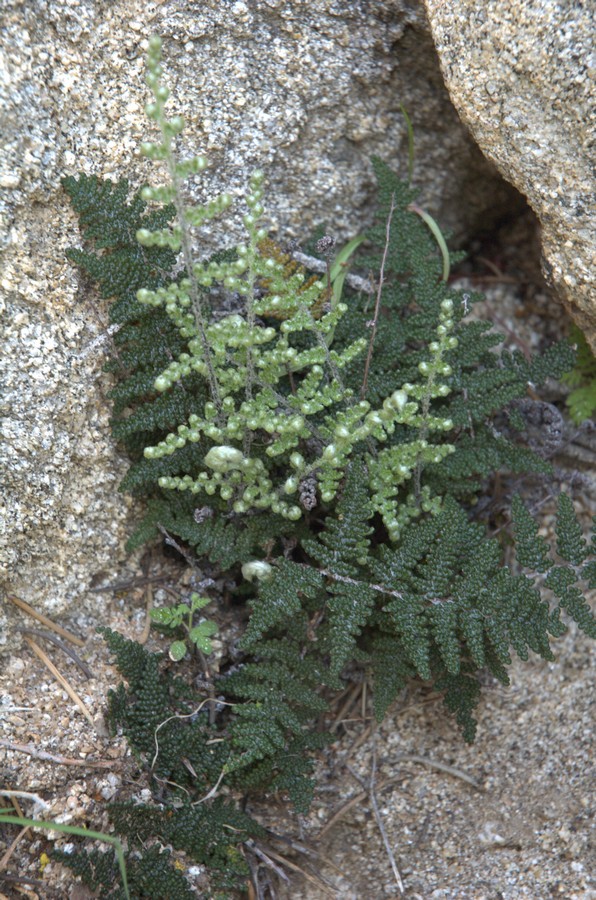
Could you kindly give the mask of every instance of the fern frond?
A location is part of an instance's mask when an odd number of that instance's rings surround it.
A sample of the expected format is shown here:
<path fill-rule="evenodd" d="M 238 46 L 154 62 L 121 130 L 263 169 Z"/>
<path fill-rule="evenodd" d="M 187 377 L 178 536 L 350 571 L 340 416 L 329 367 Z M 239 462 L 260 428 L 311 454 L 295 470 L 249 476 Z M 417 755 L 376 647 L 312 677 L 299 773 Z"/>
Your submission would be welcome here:
<path fill-rule="evenodd" d="M 576 585 L 577 579 L 576 573 L 571 568 L 560 566 L 553 566 L 546 579 L 545 586 L 552 589 L 559 601 L 560 608 L 564 609 L 567 613 L 577 624 L 580 629 L 590 637 L 596 638 L 596 618 L 592 612 L 584 595 Z"/>
<path fill-rule="evenodd" d="M 587 544 L 582 533 L 581 527 L 576 517 L 572 502 L 566 494 L 561 493 L 559 497 L 556 522 L 557 550 L 562 559 L 571 564 L 577 566 L 581 565 L 587 557 L 589 552 Z"/>
<path fill-rule="evenodd" d="M 218 798 L 211 803 L 162 808 L 129 802 L 110 804 L 109 813 L 114 826 L 119 833 L 126 835 L 133 846 L 142 847 L 146 841 L 160 839 L 162 843 L 184 852 L 197 864 L 208 866 L 216 885 L 239 888 L 240 882 L 245 880 L 249 872 L 245 859 L 236 848 L 243 842 L 251 838 L 264 836 L 264 829 L 253 820 L 224 799 Z"/>
<path fill-rule="evenodd" d="M 191 889 L 183 874 L 175 869 L 171 862 L 171 852 L 155 844 L 146 850 L 141 860 L 134 854 L 128 853 L 126 857 L 130 894 L 137 900 L 191 900 L 197 895 Z M 60 850 L 54 850 L 51 857 L 66 866 L 89 888 L 102 900 L 125 900 L 124 890 L 118 886 L 117 863 L 113 850 L 106 853 L 95 850 L 83 852 L 75 850 L 70 853 Z"/>
<path fill-rule="evenodd" d="M 330 672 L 334 676 L 338 676 L 344 667 L 352 657 L 357 639 L 369 620 L 378 600 L 378 594 L 364 583 L 352 584 L 335 581 L 329 585 L 330 598 L 327 603 L 327 608 L 329 631 L 329 643 L 331 654 Z"/>
<path fill-rule="evenodd" d="M 435 690 L 443 692 L 443 701 L 448 710 L 454 715 L 466 742 L 473 743 L 476 735 L 477 723 L 474 718 L 473 713 L 478 704 L 480 695 L 480 685 L 472 673 L 470 666 L 466 666 L 466 671 L 462 671 L 456 674 L 444 671 L 436 680 L 434 686 Z"/>
<path fill-rule="evenodd" d="M 516 554 L 519 564 L 531 570 L 543 573 L 549 569 L 552 563 L 547 542 L 538 534 L 538 526 L 527 510 L 520 498 L 516 495 L 512 501 L 512 511 L 516 544 Z"/>
<path fill-rule="evenodd" d="M 300 616 L 302 612 L 301 596 L 320 603 L 324 597 L 322 577 L 316 569 L 304 566 L 288 560 L 280 560 L 271 578 L 263 583 L 260 589 L 258 599 L 252 602 L 252 613 L 241 645 L 249 651 L 267 632 Z"/>
<path fill-rule="evenodd" d="M 401 690 L 407 685 L 408 680 L 416 675 L 416 669 L 409 661 L 395 635 L 378 632 L 372 635 L 367 645 L 369 656 L 369 664 L 373 678 L 373 701 L 375 717 L 379 723 L 383 720 L 389 708 L 393 704 Z"/>

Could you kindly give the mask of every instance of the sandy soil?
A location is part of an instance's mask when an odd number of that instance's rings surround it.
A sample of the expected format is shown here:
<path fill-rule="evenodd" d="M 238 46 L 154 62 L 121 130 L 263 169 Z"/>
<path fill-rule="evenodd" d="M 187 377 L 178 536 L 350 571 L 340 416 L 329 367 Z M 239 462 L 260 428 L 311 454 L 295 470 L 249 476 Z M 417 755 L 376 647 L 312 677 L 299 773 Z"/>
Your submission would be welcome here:
<path fill-rule="evenodd" d="M 356 686 L 338 721 L 338 740 L 319 764 L 320 789 L 310 815 L 300 822 L 276 798 L 255 812 L 277 832 L 321 855 L 316 858 L 275 845 L 295 865 L 319 873 L 329 888 L 295 875 L 282 897 L 313 900 L 329 896 L 353 900 L 401 896 L 369 797 L 372 786 L 385 835 L 394 856 L 407 898 L 443 898 L 449 900 L 509 900 L 560 897 L 569 900 L 596 899 L 594 836 L 595 786 L 593 752 L 594 726 L 593 680 L 596 646 L 574 629 L 556 643 L 557 662 L 514 663 L 510 689 L 489 682 L 479 712 L 479 733 L 475 746 L 466 746 L 438 700 L 417 685 L 409 689 L 376 732 L 362 712 L 362 690 Z M 102 640 L 91 633 L 81 655 L 94 673 L 90 681 L 56 650 L 49 653 L 80 695 L 94 721 L 93 727 L 30 650 L 9 662 L 0 676 L 1 740 L 51 754 L 63 762 L 42 760 L 0 744 L 0 770 L 3 787 L 33 792 L 48 804 L 46 808 L 21 798 L 21 808 L 44 818 L 97 828 L 106 824 L 102 806 L 124 784 L 144 785 L 122 739 L 108 737 L 102 717 L 106 688 L 118 684 Z M 53 843 L 45 832 L 22 837 L 4 872 L 41 881 L 26 897 L 72 897 L 70 875 L 50 862 L 40 875 L 41 856 Z M 111 600 L 101 617 L 131 637 L 140 634 L 145 612 L 135 594 Z M 16 836 L 14 828 L 0 830 L 0 855 Z M 0 896 L 17 897 L 16 886 L 0 879 Z M 91 630 L 91 623 L 78 623 L 83 632 Z M 60 846 L 69 839 L 52 833 Z"/>

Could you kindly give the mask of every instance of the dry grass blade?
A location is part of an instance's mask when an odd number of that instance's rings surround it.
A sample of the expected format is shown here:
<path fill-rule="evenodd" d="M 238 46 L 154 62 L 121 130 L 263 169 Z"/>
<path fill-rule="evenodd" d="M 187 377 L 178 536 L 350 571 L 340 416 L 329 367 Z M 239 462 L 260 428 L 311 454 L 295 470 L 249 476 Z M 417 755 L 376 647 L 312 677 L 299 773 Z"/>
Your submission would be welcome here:
<path fill-rule="evenodd" d="M 466 782 L 472 786 L 477 790 L 482 791 L 483 789 L 479 783 L 469 775 L 461 770 L 447 764 L 421 756 L 409 754 L 396 756 L 396 760 L 402 762 L 414 762 L 419 763 L 446 773 Z"/>
<path fill-rule="evenodd" d="M 151 611 L 153 607 L 153 588 L 151 582 L 145 586 L 146 614 L 146 618 L 144 628 L 137 642 L 144 646 L 149 637 L 151 628 Z"/>
<path fill-rule="evenodd" d="M 28 603 L 14 596 L 9 596 L 8 599 L 15 605 L 23 611 L 37 620 L 67 640 L 79 647 L 84 647 L 84 641 L 74 635 L 31 607 Z"/>
<path fill-rule="evenodd" d="M 33 637 L 37 637 L 51 642 L 70 657 L 87 678 L 92 678 L 93 674 L 89 668 L 80 658 L 75 651 L 54 634 L 31 628 L 21 627 L 17 629 L 20 633 L 27 634 Z"/>
<path fill-rule="evenodd" d="M 347 698 L 340 709 L 329 729 L 331 732 L 335 732 L 337 729 L 348 716 L 348 714 L 360 698 L 362 688 L 362 684 L 356 684 L 347 692 L 348 694 Z"/>
<path fill-rule="evenodd" d="M 19 843 L 22 839 L 30 830 L 28 827 L 24 827 L 18 834 L 12 843 L 8 848 L 0 860 L 0 872 L 1 874 L 6 867 L 10 859 Z M 16 794 L 20 794 L 22 792 L 6 791 L 2 791 L 3 795 L 9 798 L 18 816 L 22 816 L 22 811 L 18 802 Z"/>
<path fill-rule="evenodd" d="M 270 862 L 274 860 L 281 865 L 291 870 L 300 874 L 309 882 L 325 892 L 328 896 L 335 897 L 338 893 L 324 881 L 321 876 L 312 874 L 302 867 L 292 862 L 287 858 L 277 853 L 270 848 L 267 848 L 267 857 L 270 857 Z M 254 845 L 251 849 L 257 853 L 258 848 Z M 283 878 L 288 883 L 288 879 L 284 872 Z M 275 871 L 280 874 L 276 866 Z"/>
<path fill-rule="evenodd" d="M 296 853 L 301 854 L 307 857 L 311 857 L 317 862 L 321 861 L 330 868 L 334 869 L 339 876 L 346 877 L 345 872 L 341 869 L 332 861 L 325 857 L 319 852 L 291 838 L 268 830 L 268 833 L 272 839 L 276 840 L 284 844 Z"/>
<path fill-rule="evenodd" d="M 341 819 L 354 807 L 366 799 L 367 795 L 366 791 L 362 791 L 351 798 L 342 805 L 332 816 L 318 833 L 317 838 L 320 840 L 332 829 L 337 822 Z"/>
<path fill-rule="evenodd" d="M 11 796 L 10 799 L 13 806 L 17 815 L 22 816 L 23 814 L 17 799 L 15 796 Z"/>
<path fill-rule="evenodd" d="M 374 720 L 365 727 L 361 733 L 351 745 L 347 755 L 344 759 L 344 763 L 369 739 L 376 725 Z M 416 701 L 400 709 L 395 710 L 394 716 L 398 716 L 413 709 L 417 708 L 425 704 L 437 702 L 442 699 L 440 694 L 434 694 L 430 696 Z M 367 720 L 363 715 L 363 721 Z"/>
<path fill-rule="evenodd" d="M 162 582 L 169 577 L 165 574 L 157 574 L 134 578 L 113 583 L 95 585 L 87 589 L 92 593 L 106 593 L 110 592 L 115 593 L 131 590 L 151 584 Z"/>
<path fill-rule="evenodd" d="M 18 845 L 29 830 L 29 827 L 25 827 L 21 829 L 0 860 L 0 873 L 5 869 L 8 864 Z"/>
<path fill-rule="evenodd" d="M 318 841 L 329 831 L 333 828 L 335 824 L 347 814 L 353 807 L 367 799 L 368 795 L 368 790 L 363 790 L 344 803 L 331 817 L 317 834 Z M 406 775 L 401 774 L 385 779 L 377 785 L 376 790 L 381 791 L 388 787 L 407 779 Z"/>
<path fill-rule="evenodd" d="M 25 636 L 25 639 L 31 648 L 67 692 L 93 727 L 95 728 L 95 723 L 92 715 L 84 703 L 73 688 L 39 646 L 32 638 Z"/>
<path fill-rule="evenodd" d="M 392 218 L 396 209 L 395 198 L 395 193 L 393 193 L 391 199 L 391 203 L 386 224 L 386 238 L 378 281 L 374 312 L 373 318 L 370 324 L 371 330 L 371 334 L 364 368 L 364 372 L 360 395 L 362 400 L 364 400 L 367 392 L 369 372 L 373 354 L 374 346 L 381 309 L 381 304 L 382 292 L 385 281 L 385 268 L 389 247 Z"/>

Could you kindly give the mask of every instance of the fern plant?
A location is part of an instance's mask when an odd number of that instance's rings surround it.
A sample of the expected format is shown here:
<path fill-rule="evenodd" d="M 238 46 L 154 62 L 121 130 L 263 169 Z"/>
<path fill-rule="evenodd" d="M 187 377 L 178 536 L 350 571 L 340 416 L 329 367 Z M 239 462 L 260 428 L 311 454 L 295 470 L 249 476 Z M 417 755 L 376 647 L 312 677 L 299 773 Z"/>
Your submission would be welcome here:
<path fill-rule="evenodd" d="M 69 254 L 113 300 L 115 354 L 108 365 L 121 377 L 114 391 L 114 433 L 134 460 L 121 488 L 149 497 L 148 514 L 131 543 L 134 547 L 165 529 L 236 579 L 238 600 L 247 600 L 250 610 L 237 667 L 221 671 L 215 703 L 171 677 L 159 657 L 109 631 L 104 633 L 127 685 L 110 694 L 110 722 L 123 731 L 152 780 L 157 806 L 113 805 L 113 823 L 134 845 L 153 837 L 213 869 L 215 882 L 227 891 L 247 877 L 246 848 L 263 832 L 221 789 L 223 784 L 238 797 L 263 789 L 288 795 L 298 810 L 307 810 L 313 793 L 312 753 L 328 739 L 314 727 L 354 665 L 367 672 L 373 681 L 375 714 L 380 721 L 408 679 L 422 679 L 440 692 L 469 742 L 474 739 L 482 670 L 507 683 L 512 650 L 525 660 L 530 650 L 551 660 L 550 638 L 563 632 L 562 612 L 595 638 L 596 623 L 584 596 L 596 584 L 595 539 L 584 541 L 568 497 L 559 498 L 556 549 L 548 547 L 519 497 L 512 501 L 512 521 L 521 575 L 504 567 L 502 547 L 473 516 L 477 496 L 493 472 L 550 472 L 547 461 L 507 435 L 501 423 L 509 417 L 520 430 L 518 401 L 534 386 L 571 368 L 574 354 L 565 342 L 533 360 L 504 349 L 487 322 L 467 320 L 476 297 L 458 292 L 448 284 L 445 242 L 416 205 L 416 192 L 376 159 L 380 217 L 365 238 L 358 237 L 334 258 L 328 237 L 314 245 L 323 275 L 312 275 L 266 236 L 263 173 L 252 175 L 246 200 L 246 241 L 205 260 L 195 258 L 194 230 L 225 213 L 231 202 L 226 194 L 200 207 L 184 199 L 183 181 L 207 168 L 204 157 L 178 161 L 174 143 L 185 125 L 180 117 L 166 118 L 158 38 L 150 39 L 147 80 L 154 96 L 146 111 L 159 129 L 159 140 L 142 145 L 145 155 L 166 165 L 168 181 L 127 199 L 128 188 L 83 177 L 64 180 L 91 248 Z M 378 272 L 378 284 L 353 290 L 344 265 L 357 247 L 362 271 Z M 69 862 L 95 888 L 96 862 Z M 166 856 L 157 853 L 152 862 L 170 878 Z M 555 598 L 551 603 L 540 591 L 542 582 Z"/>

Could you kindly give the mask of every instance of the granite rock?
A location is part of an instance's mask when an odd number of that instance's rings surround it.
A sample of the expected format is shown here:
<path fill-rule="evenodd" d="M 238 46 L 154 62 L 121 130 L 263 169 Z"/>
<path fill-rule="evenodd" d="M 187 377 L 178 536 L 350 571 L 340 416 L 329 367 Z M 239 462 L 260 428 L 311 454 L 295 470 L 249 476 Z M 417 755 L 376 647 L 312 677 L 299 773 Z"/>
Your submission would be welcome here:
<path fill-rule="evenodd" d="M 596 108 L 595 97 L 596 57 L 594 51 L 594 6 L 589 3 L 561 3 L 556 0 L 460 0 L 456 3 L 446 3 L 442 0 L 424 0 L 447 87 L 454 104 L 484 154 L 527 199 L 542 225 L 543 271 L 596 352 L 596 305 L 594 282 L 596 267 L 596 183 L 595 168 Z"/>

